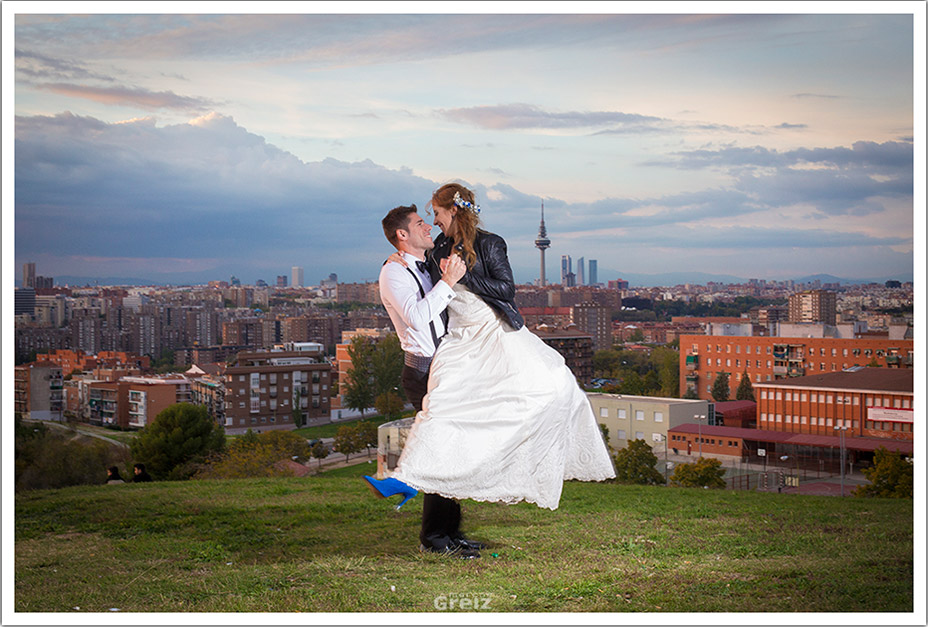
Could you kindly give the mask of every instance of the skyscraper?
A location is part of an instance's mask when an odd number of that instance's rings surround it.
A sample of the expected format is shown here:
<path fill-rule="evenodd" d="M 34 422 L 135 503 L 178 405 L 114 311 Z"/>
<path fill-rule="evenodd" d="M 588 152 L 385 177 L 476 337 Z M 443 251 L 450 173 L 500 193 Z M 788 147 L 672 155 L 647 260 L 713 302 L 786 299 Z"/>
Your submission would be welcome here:
<path fill-rule="evenodd" d="M 589 268 L 588 285 L 595 285 L 598 283 L 597 268 L 597 260 L 591 258 L 588 263 L 589 263 Z"/>
<path fill-rule="evenodd" d="M 572 258 L 568 255 L 562 255 L 561 260 L 561 284 L 565 287 L 570 287 L 574 286 L 576 277 L 572 269 Z"/>
<path fill-rule="evenodd" d="M 23 276 L 22 287 L 27 288 L 35 288 L 35 262 L 23 263 Z"/>
<path fill-rule="evenodd" d="M 291 285 L 295 287 L 303 287 L 304 283 L 304 272 L 302 267 L 296 266 L 292 266 L 292 272 Z"/>
<path fill-rule="evenodd" d="M 541 221 L 538 236 L 535 241 L 535 245 L 540 251 L 540 286 L 544 287 L 546 283 L 545 274 L 545 250 L 550 247 L 550 241 L 547 237 L 546 229 L 544 219 L 544 211 L 543 202 L 542 200 L 541 209 Z"/>
<path fill-rule="evenodd" d="M 578 261 L 577 267 L 576 278 L 577 285 L 585 285 L 585 258 L 581 257 Z"/>

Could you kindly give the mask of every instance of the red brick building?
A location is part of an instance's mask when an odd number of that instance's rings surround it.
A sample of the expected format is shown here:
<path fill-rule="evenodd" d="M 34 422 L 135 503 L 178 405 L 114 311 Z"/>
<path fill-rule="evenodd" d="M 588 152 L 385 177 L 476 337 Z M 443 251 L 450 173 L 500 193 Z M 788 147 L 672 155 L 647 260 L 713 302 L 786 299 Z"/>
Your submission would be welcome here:
<path fill-rule="evenodd" d="M 836 372 L 857 366 L 867 366 L 872 363 L 887 368 L 911 368 L 913 364 L 914 340 L 889 339 L 885 336 L 872 339 L 740 336 L 686 335 L 680 337 L 680 396 L 693 389 L 701 399 L 711 399 L 712 384 L 721 371 L 729 374 L 730 396 L 734 395 L 743 373 L 750 377 L 753 385 L 793 377 Z"/>
<path fill-rule="evenodd" d="M 835 435 L 837 430 L 844 430 L 847 438 L 875 438 L 913 442 L 914 412 L 913 369 L 864 368 L 850 372 L 840 372 L 794 378 L 755 385 L 755 393 L 758 403 L 758 425 L 761 429 L 818 435 Z"/>

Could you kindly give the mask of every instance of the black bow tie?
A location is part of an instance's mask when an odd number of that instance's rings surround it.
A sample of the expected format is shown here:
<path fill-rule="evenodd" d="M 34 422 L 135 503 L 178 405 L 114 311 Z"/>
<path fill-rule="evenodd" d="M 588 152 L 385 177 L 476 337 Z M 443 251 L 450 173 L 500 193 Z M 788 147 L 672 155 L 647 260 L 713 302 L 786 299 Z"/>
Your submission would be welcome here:
<path fill-rule="evenodd" d="M 418 261 L 418 259 L 415 263 L 417 268 L 421 273 L 425 274 L 429 274 L 428 269 L 427 263 L 423 261 Z"/>

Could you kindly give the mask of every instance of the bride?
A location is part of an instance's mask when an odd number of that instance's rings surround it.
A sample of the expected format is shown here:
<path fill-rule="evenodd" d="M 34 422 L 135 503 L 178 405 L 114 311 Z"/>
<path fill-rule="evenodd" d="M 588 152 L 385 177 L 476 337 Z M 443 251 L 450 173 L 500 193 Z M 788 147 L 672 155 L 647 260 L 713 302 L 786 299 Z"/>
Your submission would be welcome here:
<path fill-rule="evenodd" d="M 460 255 L 468 269 L 455 288 L 455 296 L 449 305 L 448 333 L 442 340 L 432 362 L 427 394 L 411 429 L 393 477 L 421 491 L 449 498 L 508 503 L 529 502 L 551 510 L 557 509 L 564 480 L 601 481 L 616 475 L 590 404 L 561 356 L 527 329 L 514 303 L 515 287 L 504 239 L 479 228 L 479 209 L 471 190 L 454 182 L 437 189 L 431 201 L 435 224 L 442 230 L 429 257 L 443 268 L 451 254 Z"/>

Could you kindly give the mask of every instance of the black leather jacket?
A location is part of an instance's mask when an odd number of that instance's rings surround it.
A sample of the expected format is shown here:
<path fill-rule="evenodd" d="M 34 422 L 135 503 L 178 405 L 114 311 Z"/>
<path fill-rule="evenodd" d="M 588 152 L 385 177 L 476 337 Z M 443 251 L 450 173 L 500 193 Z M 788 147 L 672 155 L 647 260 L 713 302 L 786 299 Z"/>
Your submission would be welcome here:
<path fill-rule="evenodd" d="M 459 282 L 479 296 L 516 330 L 524 326 L 524 320 L 514 304 L 515 286 L 512 272 L 507 253 L 507 247 L 504 239 L 498 235 L 477 229 L 474 246 L 476 257 L 473 267 L 469 268 Z M 442 233 L 435 239 L 435 246 L 430 254 L 435 268 L 439 268 L 439 262 L 451 253 L 451 241 Z"/>

